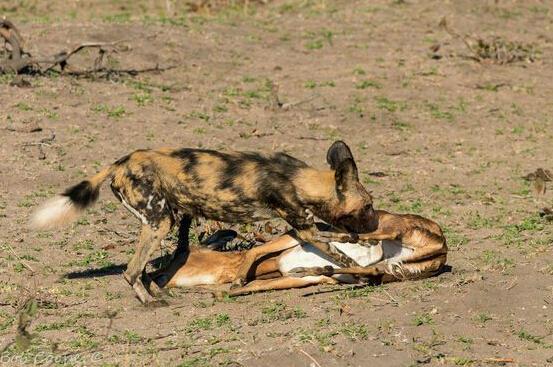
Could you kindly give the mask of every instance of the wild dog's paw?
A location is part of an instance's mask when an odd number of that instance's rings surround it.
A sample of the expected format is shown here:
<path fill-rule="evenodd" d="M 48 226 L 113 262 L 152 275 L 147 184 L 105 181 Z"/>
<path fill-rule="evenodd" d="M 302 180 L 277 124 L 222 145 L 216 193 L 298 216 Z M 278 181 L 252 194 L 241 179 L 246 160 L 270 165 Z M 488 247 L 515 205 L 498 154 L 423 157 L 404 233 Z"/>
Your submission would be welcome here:
<path fill-rule="evenodd" d="M 340 242 L 357 243 L 359 240 L 359 235 L 356 233 L 349 233 L 346 235 L 342 236 L 342 238 L 340 241 Z"/>
<path fill-rule="evenodd" d="M 156 308 L 165 307 L 169 306 L 169 303 L 164 299 L 154 299 L 150 301 L 144 303 L 144 306 L 147 308 Z"/>
<path fill-rule="evenodd" d="M 240 278 L 236 278 L 231 284 L 230 289 L 232 290 L 238 288 L 243 287 L 246 283 L 245 279 Z"/>
<path fill-rule="evenodd" d="M 213 296 L 215 300 L 220 301 L 222 301 L 229 296 L 229 293 L 225 291 L 221 290 L 214 290 L 212 293 Z M 231 284 L 231 288 L 232 290 L 232 286 Z"/>
<path fill-rule="evenodd" d="M 157 282 L 153 280 L 149 283 L 148 288 L 148 290 L 151 295 L 155 297 L 158 297 L 165 293 L 163 289 L 156 283 Z"/>

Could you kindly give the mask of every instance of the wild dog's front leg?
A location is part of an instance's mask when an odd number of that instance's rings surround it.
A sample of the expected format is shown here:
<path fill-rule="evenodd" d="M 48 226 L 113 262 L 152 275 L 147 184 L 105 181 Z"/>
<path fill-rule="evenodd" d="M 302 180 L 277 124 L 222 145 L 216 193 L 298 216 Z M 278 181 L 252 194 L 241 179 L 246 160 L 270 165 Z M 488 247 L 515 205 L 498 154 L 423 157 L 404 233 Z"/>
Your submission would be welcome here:
<path fill-rule="evenodd" d="M 337 262 L 337 265 L 344 267 L 358 266 L 359 264 L 328 241 L 319 241 L 317 236 L 318 230 L 315 224 L 313 214 L 308 210 L 303 209 L 299 206 L 295 205 L 291 205 L 288 210 L 280 212 L 281 216 L 291 225 L 294 227 L 296 236 L 303 242 L 306 242 L 311 244 Z"/>
<path fill-rule="evenodd" d="M 385 240 L 394 240 L 400 237 L 400 233 L 396 231 L 388 232 L 380 230 L 377 230 L 373 232 L 360 234 L 352 233 L 345 233 L 326 231 L 319 231 L 314 234 L 314 240 L 325 243 L 336 242 L 347 242 L 351 243 L 366 242 L 378 241 Z"/>
<path fill-rule="evenodd" d="M 330 242 L 351 242 L 349 241 L 343 241 L 344 236 L 335 236 L 333 240 L 329 240 L 321 241 L 315 226 L 310 228 L 296 231 L 296 234 L 301 241 L 312 244 L 315 247 L 330 257 L 336 262 L 338 266 L 345 267 L 354 267 L 359 265 L 356 261 L 348 256 Z M 346 233 L 345 236 L 349 236 Z"/>

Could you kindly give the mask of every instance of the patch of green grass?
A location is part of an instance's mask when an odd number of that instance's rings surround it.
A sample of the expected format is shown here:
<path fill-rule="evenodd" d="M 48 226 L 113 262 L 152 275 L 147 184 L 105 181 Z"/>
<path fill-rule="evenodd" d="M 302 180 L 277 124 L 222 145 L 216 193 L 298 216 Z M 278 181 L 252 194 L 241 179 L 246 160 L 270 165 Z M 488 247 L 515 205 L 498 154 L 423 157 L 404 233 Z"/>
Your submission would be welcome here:
<path fill-rule="evenodd" d="M 415 316 L 414 320 L 413 318 L 413 323 L 415 326 L 430 325 L 434 323 L 434 321 L 432 317 L 429 313 L 423 313 Z"/>
<path fill-rule="evenodd" d="M 9 328 L 14 324 L 15 320 L 15 316 L 10 315 L 2 311 L 0 311 L 0 331 L 3 331 Z"/>
<path fill-rule="evenodd" d="M 125 330 L 123 334 L 124 338 L 128 344 L 136 344 L 142 341 L 143 339 L 140 335 L 133 331 L 129 330 Z"/>
<path fill-rule="evenodd" d="M 104 250 L 97 250 L 91 252 L 86 255 L 83 259 L 71 262 L 70 265 L 74 265 L 86 267 L 86 266 L 95 265 L 101 267 L 106 267 L 114 264 L 109 260 L 109 254 Z"/>
<path fill-rule="evenodd" d="M 355 69 L 354 67 L 353 74 L 356 75 L 366 75 L 366 73 L 364 69 L 360 67 L 356 67 Z"/>
<path fill-rule="evenodd" d="M 261 310 L 262 315 L 260 321 L 264 323 L 268 323 L 276 321 L 284 321 L 290 319 L 298 319 L 306 317 L 306 313 L 301 308 L 297 307 L 293 309 L 289 309 L 288 306 L 280 302 L 275 302 L 264 306 Z"/>
<path fill-rule="evenodd" d="M 95 112 L 104 113 L 105 113 L 107 117 L 111 118 L 116 119 L 120 118 L 126 115 L 127 113 L 124 107 L 119 105 L 115 106 L 109 106 L 105 104 L 98 104 L 91 109 Z"/>
<path fill-rule="evenodd" d="M 496 220 L 486 217 L 481 216 L 479 213 L 469 213 L 469 218 L 467 222 L 467 226 L 471 229 L 476 230 L 484 228 L 493 228 L 496 222 Z"/>
<path fill-rule="evenodd" d="M 186 327 L 187 332 L 195 332 L 199 330 L 208 330 L 212 329 L 214 323 L 211 317 L 205 317 L 203 318 L 198 318 L 194 319 L 188 323 L 187 328 Z"/>
<path fill-rule="evenodd" d="M 463 357 L 452 357 L 448 359 L 456 366 L 469 366 L 473 365 L 476 361 L 472 359 Z"/>
<path fill-rule="evenodd" d="M 67 328 L 74 327 L 76 324 L 77 319 L 73 317 L 70 318 L 60 322 L 53 322 L 48 324 L 44 323 L 36 325 L 35 329 L 33 329 L 37 332 L 56 330 L 61 330 Z"/>
<path fill-rule="evenodd" d="M 217 327 L 221 327 L 225 325 L 229 325 L 231 323 L 230 316 L 226 313 L 220 313 L 215 316 L 215 325 L 216 323 Z"/>
<path fill-rule="evenodd" d="M 106 22 L 115 23 L 126 23 L 130 21 L 131 19 L 131 13 L 129 12 L 123 12 L 115 14 L 105 15 L 101 18 Z"/>
<path fill-rule="evenodd" d="M 358 115 L 359 117 L 363 117 L 364 115 L 365 108 L 364 106 L 364 102 L 363 98 L 357 95 L 353 96 L 352 101 L 349 106 L 348 109 L 349 112 Z"/>
<path fill-rule="evenodd" d="M 335 344 L 332 338 L 339 334 L 337 331 L 332 331 L 328 332 L 315 330 L 310 330 L 300 329 L 297 334 L 298 340 L 303 343 L 316 343 L 321 350 L 325 350 Z"/>
<path fill-rule="evenodd" d="M 212 365 L 207 358 L 203 357 L 195 357 L 187 359 L 186 359 L 178 364 L 177 367 L 211 367 Z"/>
<path fill-rule="evenodd" d="M 502 241 L 504 245 L 509 246 L 513 245 L 522 248 L 525 243 L 529 243 L 537 241 L 535 237 L 536 234 L 541 232 L 545 229 L 545 225 L 543 219 L 537 215 L 532 215 L 523 219 L 520 223 L 504 226 L 502 233 L 496 237 L 498 239 Z M 525 236 L 526 231 L 533 234 L 532 239 L 527 239 Z"/>
<path fill-rule="evenodd" d="M 71 339 L 69 346 L 74 349 L 83 350 L 90 350 L 98 347 L 99 343 L 92 338 L 96 335 L 84 326 L 80 326 L 77 331 L 78 332 L 78 336 Z"/>
<path fill-rule="evenodd" d="M 375 99 L 377 108 L 385 110 L 389 112 L 392 112 L 401 111 L 405 110 L 407 106 L 406 106 L 405 102 L 401 101 L 395 101 L 383 96 L 376 96 Z"/>
<path fill-rule="evenodd" d="M 437 104 L 428 102 L 427 101 L 426 106 L 430 112 L 430 113 L 433 118 L 445 120 L 452 122 L 454 119 L 454 114 L 449 111 L 445 111 L 440 108 Z"/>
<path fill-rule="evenodd" d="M 474 341 L 473 339 L 469 337 L 459 336 L 457 339 L 458 342 L 462 343 L 464 349 L 468 349 L 473 345 Z"/>
<path fill-rule="evenodd" d="M 521 329 L 516 335 L 520 338 L 518 339 L 529 341 L 536 344 L 544 344 L 544 340 L 543 342 L 544 337 L 540 337 L 532 334 L 528 332 L 523 329 Z"/>
<path fill-rule="evenodd" d="M 402 203 L 397 206 L 399 211 L 402 212 L 406 212 L 410 213 L 419 214 L 421 213 L 423 208 L 423 204 L 421 200 L 420 199 L 416 199 L 406 203 Z"/>
<path fill-rule="evenodd" d="M 516 265 L 513 260 L 508 258 L 502 257 L 500 253 L 496 251 L 492 250 L 486 250 L 481 254 L 481 259 L 485 264 L 493 269 L 499 270 L 503 272 L 512 268 Z"/>
<path fill-rule="evenodd" d="M 309 80 L 304 83 L 304 87 L 308 89 L 314 89 L 317 85 L 317 83 L 316 82 L 312 80 Z"/>
<path fill-rule="evenodd" d="M 383 86 L 379 83 L 375 81 L 369 80 L 364 80 L 355 84 L 355 88 L 358 89 L 365 89 L 370 88 L 381 89 L 382 87 Z"/>
<path fill-rule="evenodd" d="M 485 312 L 479 312 L 474 318 L 475 321 L 482 324 L 486 323 L 486 322 L 494 319 L 492 317 L 489 313 Z"/>
<path fill-rule="evenodd" d="M 46 198 L 52 196 L 55 192 L 51 189 L 40 189 L 24 196 L 17 204 L 18 207 L 31 207 L 35 205 L 36 205 L 36 199 L 39 198 Z"/>
<path fill-rule="evenodd" d="M 21 111 L 31 111 L 34 109 L 31 106 L 24 102 L 19 102 L 13 106 Z"/>
<path fill-rule="evenodd" d="M 334 35 L 332 31 L 325 29 L 323 29 L 317 32 L 307 32 L 305 37 L 309 39 L 305 44 L 305 48 L 309 50 L 318 50 L 323 48 L 325 44 L 331 46 L 333 45 L 333 39 Z"/>
<path fill-rule="evenodd" d="M 341 333 L 343 334 L 351 340 L 366 340 L 369 335 L 368 327 L 364 324 L 353 323 L 349 323 L 343 325 L 340 329 Z"/>
<path fill-rule="evenodd" d="M 337 300 L 341 300 L 353 298 L 359 298 L 366 297 L 375 293 L 376 292 L 380 292 L 383 288 L 379 286 L 373 286 L 369 285 L 362 287 L 352 287 L 348 289 L 342 291 L 336 296 L 335 296 Z"/>
<path fill-rule="evenodd" d="M 141 92 L 133 93 L 132 98 L 136 103 L 137 105 L 142 107 L 153 102 L 153 98 L 151 94 L 151 93 L 145 91 Z"/>
<path fill-rule="evenodd" d="M 102 210 L 108 213 L 112 213 L 116 211 L 118 208 L 118 204 L 114 202 L 110 201 L 109 201 L 103 205 Z"/>

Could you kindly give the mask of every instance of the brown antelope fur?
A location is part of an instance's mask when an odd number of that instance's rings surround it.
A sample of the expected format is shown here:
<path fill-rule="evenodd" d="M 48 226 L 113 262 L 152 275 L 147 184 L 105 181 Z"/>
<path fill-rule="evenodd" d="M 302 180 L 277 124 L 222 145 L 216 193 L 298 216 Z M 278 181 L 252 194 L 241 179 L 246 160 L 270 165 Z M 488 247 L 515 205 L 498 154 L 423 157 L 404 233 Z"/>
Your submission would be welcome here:
<path fill-rule="evenodd" d="M 293 227 L 298 238 L 312 243 L 344 266 L 357 266 L 356 262 L 346 256 L 328 241 L 318 242 L 314 237 L 316 230 L 314 215 L 346 232 L 366 232 L 376 228 L 371 196 L 359 182 L 357 169 L 349 147 L 343 142 L 337 141 L 328 149 L 327 160 L 331 170 L 321 170 L 310 167 L 305 163 L 284 153 L 266 155 L 249 152 L 238 152 L 226 153 L 210 150 L 185 148 L 181 149 L 138 150 L 120 159 L 94 176 L 68 189 L 61 195 L 48 202 L 34 214 L 31 222 L 35 227 L 46 229 L 72 220 L 97 199 L 101 184 L 110 178 L 112 191 L 127 209 L 143 222 L 137 250 L 130 261 L 124 275 L 142 303 L 151 303 L 159 290 L 153 285 L 149 294 L 142 281 L 144 269 L 151 256 L 177 221 L 189 223 L 191 218 L 199 216 L 219 221 L 244 223 L 281 217 Z M 251 264 L 243 262 L 235 283 L 242 285 Z M 186 248 L 177 247 L 173 260 L 182 263 Z"/>
<path fill-rule="evenodd" d="M 338 268 L 336 264 L 321 266 L 315 265 L 329 263 L 322 252 L 314 253 L 312 249 L 304 249 L 308 244 L 300 244 L 295 238 L 287 234 L 265 244 L 246 251 L 236 252 L 220 252 L 204 249 L 191 249 L 185 264 L 177 267 L 169 267 L 159 274 L 156 280 L 160 286 L 171 287 L 222 284 L 234 282 L 242 264 L 249 257 L 255 259 L 248 276 L 251 282 L 240 288 L 231 289 L 228 295 L 240 295 L 253 292 L 278 289 L 295 288 L 324 283 L 352 282 L 352 278 L 340 278 L 339 274 L 350 274 L 354 276 L 354 282 L 363 282 L 368 277 L 371 281 L 380 282 L 425 278 L 436 274 L 441 271 L 447 260 L 447 245 L 441 229 L 435 222 L 417 215 L 403 214 L 393 214 L 377 209 L 378 227 L 373 237 L 377 242 L 373 248 L 360 246 L 356 244 L 343 244 L 342 250 L 351 257 L 354 252 L 347 251 L 348 246 L 367 251 L 357 252 L 357 256 L 369 257 L 372 264 L 364 267 Z M 367 234 L 363 237 L 368 238 L 372 234 Z M 298 264 L 302 266 L 289 268 Z"/>

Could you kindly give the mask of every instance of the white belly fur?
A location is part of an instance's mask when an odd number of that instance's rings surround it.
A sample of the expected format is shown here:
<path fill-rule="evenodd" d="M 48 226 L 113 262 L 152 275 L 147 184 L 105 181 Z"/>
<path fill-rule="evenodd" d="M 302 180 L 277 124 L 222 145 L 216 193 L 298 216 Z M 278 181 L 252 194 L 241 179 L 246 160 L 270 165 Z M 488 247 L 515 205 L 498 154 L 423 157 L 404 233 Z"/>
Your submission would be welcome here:
<path fill-rule="evenodd" d="M 406 258 L 413 253 L 413 249 L 403 246 L 400 240 L 384 240 L 373 246 L 365 246 L 354 243 L 344 243 L 332 242 L 335 246 L 362 266 L 368 266 L 383 260 L 391 264 L 396 264 L 400 263 Z M 304 244 L 294 248 L 282 255 L 279 261 L 279 269 L 282 273 L 286 273 L 295 268 L 302 267 L 317 267 L 332 266 L 335 268 L 340 268 L 332 259 L 310 244 Z M 334 277 L 340 281 L 345 282 L 353 282 L 353 277 L 346 275 L 335 275 Z"/>
<path fill-rule="evenodd" d="M 212 274 L 203 274 L 201 275 L 185 277 L 178 277 L 175 283 L 175 287 L 190 287 L 200 285 L 211 285 L 216 284 L 216 277 Z"/>

